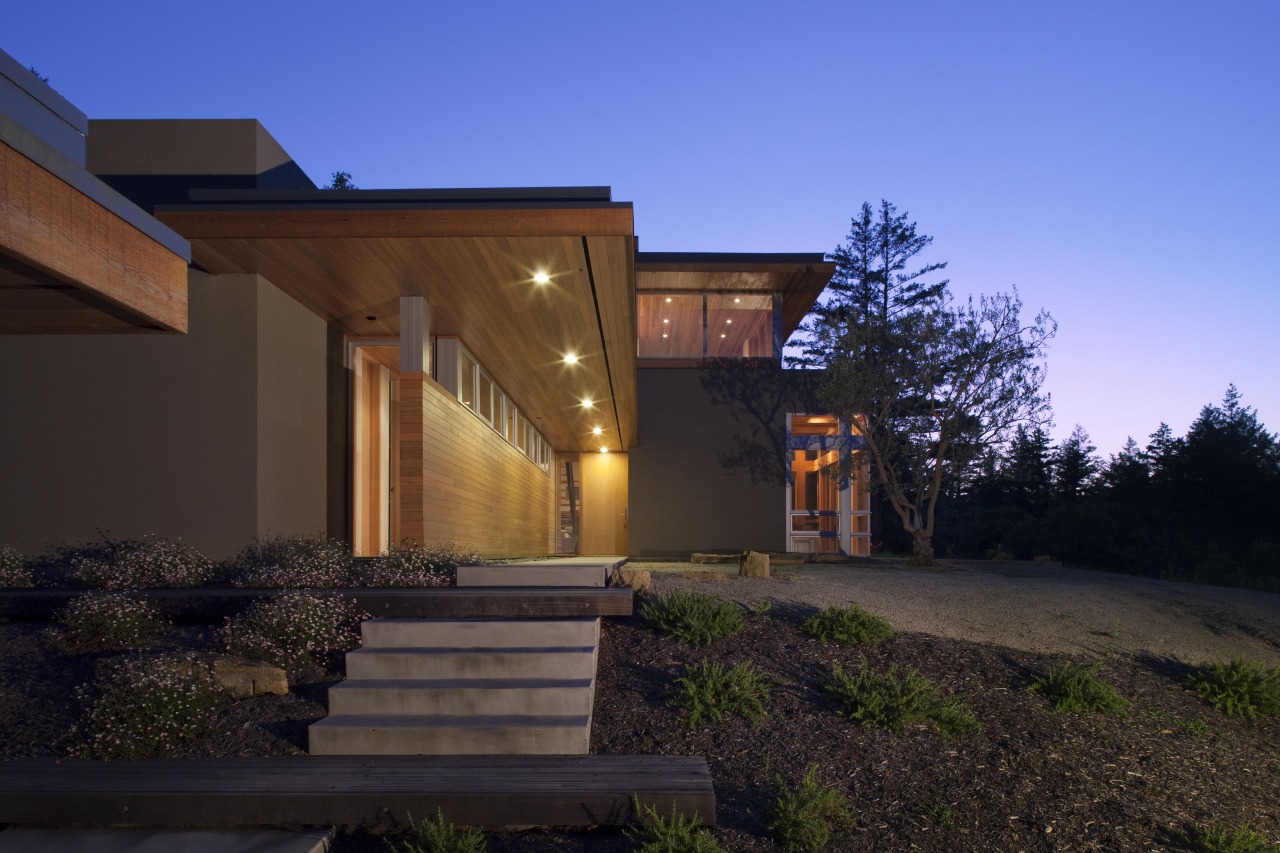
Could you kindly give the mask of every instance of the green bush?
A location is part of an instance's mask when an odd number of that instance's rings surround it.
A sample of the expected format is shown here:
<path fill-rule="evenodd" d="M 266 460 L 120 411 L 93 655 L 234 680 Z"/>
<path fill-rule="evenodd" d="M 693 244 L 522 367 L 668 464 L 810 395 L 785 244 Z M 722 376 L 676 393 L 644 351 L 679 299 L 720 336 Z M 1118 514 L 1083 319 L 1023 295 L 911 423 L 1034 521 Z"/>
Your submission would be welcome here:
<path fill-rule="evenodd" d="M 875 726 L 899 732 L 910 723 L 929 723 L 945 738 L 979 729 L 981 725 L 968 708 L 952 699 L 936 696 L 936 685 L 910 666 L 901 670 L 895 663 L 883 674 L 873 672 L 864 656 L 859 673 L 850 675 L 836 664 L 825 689 L 838 703 L 838 713 L 867 727 Z"/>
<path fill-rule="evenodd" d="M 673 811 L 670 819 L 664 816 L 651 806 L 642 806 L 635 802 L 638 823 L 626 828 L 623 833 L 635 843 L 634 853 L 723 853 L 722 849 L 708 831 L 699 828 L 700 820 L 698 816 L 687 819 Z"/>
<path fill-rule="evenodd" d="M 125 593 L 103 592 L 90 592 L 73 599 L 54 616 L 60 627 L 50 629 L 46 635 L 52 645 L 68 654 L 92 651 L 140 649 L 149 645 L 162 633 L 166 624 L 155 605 L 149 601 L 135 598 Z"/>
<path fill-rule="evenodd" d="M 478 829 L 456 826 L 445 821 L 442 811 L 438 809 L 434 820 L 415 823 L 411 814 L 409 820 L 411 833 L 409 838 L 397 840 L 386 839 L 385 843 L 392 853 L 483 853 L 487 848 L 484 834 Z"/>
<path fill-rule="evenodd" d="M 26 559 L 15 549 L 6 546 L 0 548 L 0 588 L 28 588 L 32 586 L 32 574 Z"/>
<path fill-rule="evenodd" d="M 1280 845 L 1272 843 L 1266 836 L 1242 825 L 1230 831 L 1220 823 L 1209 826 L 1194 826 L 1183 838 L 1186 849 L 1200 853 L 1280 853 Z"/>
<path fill-rule="evenodd" d="M 693 645 L 709 645 L 715 638 L 732 635 L 744 627 L 741 609 L 736 605 L 696 591 L 675 590 L 666 595 L 652 598 L 646 597 L 640 611 L 642 618 L 652 626 Z"/>
<path fill-rule="evenodd" d="M 725 714 L 735 713 L 752 723 L 767 715 L 764 706 L 770 690 L 768 678 L 747 661 L 729 668 L 721 664 L 703 660 L 700 664 L 686 666 L 671 693 L 671 704 L 682 708 L 689 714 L 689 726 L 694 729 L 704 718 L 715 723 L 721 722 Z"/>
<path fill-rule="evenodd" d="M 439 543 L 429 546 L 407 545 L 392 548 L 370 561 L 365 567 L 359 579 L 363 586 L 378 588 L 387 587 L 441 587 L 454 586 L 456 582 L 456 570 L 458 566 L 473 564 L 479 561 L 478 554 L 451 543 Z"/>
<path fill-rule="evenodd" d="M 1252 719 L 1259 715 L 1280 717 L 1280 669 L 1268 669 L 1264 663 L 1237 657 L 1229 662 L 1216 661 L 1204 664 L 1188 678 L 1188 682 L 1198 695 L 1219 711 L 1228 715 Z"/>
<path fill-rule="evenodd" d="M 169 658 L 128 658 L 106 668 L 92 686 L 84 685 L 76 693 L 89 706 L 81 730 L 85 742 L 77 752 L 83 757 L 103 759 L 122 759 L 162 757 L 172 754 L 177 747 L 198 737 L 211 729 L 224 698 L 214 683 L 208 666 L 198 661 Z"/>
<path fill-rule="evenodd" d="M 1096 674 L 1102 669 L 1101 661 L 1088 663 L 1071 662 L 1051 668 L 1047 674 L 1033 680 L 1027 689 L 1039 693 L 1051 701 L 1054 711 L 1068 713 L 1124 713 L 1130 704 L 1113 686 L 1099 679 Z"/>
<path fill-rule="evenodd" d="M 298 589 L 339 588 L 352 586 L 354 582 L 354 563 L 350 546 L 344 542 L 319 536 L 294 535 L 258 538 L 237 555 L 238 574 L 234 581 L 235 586 L 246 588 L 275 588 Z"/>
<path fill-rule="evenodd" d="M 804 632 L 823 641 L 835 641 L 852 644 L 873 644 L 890 637 L 895 633 L 887 621 L 871 614 L 856 605 L 845 608 L 830 607 L 806 620 L 800 627 Z"/>
<path fill-rule="evenodd" d="M 778 795 L 769 813 L 768 828 L 786 853 L 812 853 L 823 849 L 829 844 L 835 831 L 852 826 L 855 820 L 845 797 L 836 789 L 820 785 L 816 777 L 818 766 L 810 767 L 797 787 L 791 789 L 781 776 L 777 776 Z"/>
<path fill-rule="evenodd" d="M 357 611 L 355 601 L 334 595 L 321 596 L 305 591 L 287 591 L 267 600 L 257 602 L 243 613 L 229 619 L 221 632 L 222 642 L 229 653 L 268 662 L 296 675 L 306 665 L 325 665 L 331 655 L 355 648 L 359 643 L 359 622 L 370 617 Z"/>
<path fill-rule="evenodd" d="M 172 540 L 153 535 L 148 535 L 139 540 L 112 540 L 104 536 L 99 541 L 63 550 L 63 559 L 69 567 L 72 580 L 88 588 L 118 591 L 151 588 L 191 588 L 207 583 L 213 574 L 213 563 L 193 548 L 179 540 Z"/>

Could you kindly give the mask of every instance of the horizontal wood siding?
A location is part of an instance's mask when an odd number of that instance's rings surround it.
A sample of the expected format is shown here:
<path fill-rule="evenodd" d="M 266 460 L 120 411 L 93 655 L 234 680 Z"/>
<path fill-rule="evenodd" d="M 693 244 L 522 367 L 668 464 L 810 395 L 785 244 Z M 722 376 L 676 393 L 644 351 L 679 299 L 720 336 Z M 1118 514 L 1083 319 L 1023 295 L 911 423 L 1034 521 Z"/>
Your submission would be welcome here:
<path fill-rule="evenodd" d="M 526 556 L 551 554 L 553 543 L 554 492 L 553 479 L 422 372 L 400 374 L 400 537 L 423 544 L 448 539 L 488 556 Z"/>

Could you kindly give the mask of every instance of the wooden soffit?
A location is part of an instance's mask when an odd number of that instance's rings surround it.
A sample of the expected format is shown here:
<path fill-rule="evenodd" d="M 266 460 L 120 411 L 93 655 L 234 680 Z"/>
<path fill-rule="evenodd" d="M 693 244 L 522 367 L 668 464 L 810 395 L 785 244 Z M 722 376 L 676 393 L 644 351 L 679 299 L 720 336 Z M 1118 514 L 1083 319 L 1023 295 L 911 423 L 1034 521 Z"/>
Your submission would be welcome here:
<path fill-rule="evenodd" d="M 790 336 L 797 328 L 835 272 L 835 264 L 825 260 L 823 254 L 638 253 L 636 261 L 636 292 L 782 293 L 784 336 Z"/>
<path fill-rule="evenodd" d="M 8 145 L 0 142 L 0 334 L 42 334 L 187 331 L 187 260 L 148 235 L 99 202 Z"/>
<path fill-rule="evenodd" d="M 198 206 L 158 210 L 157 217 L 191 241 L 194 261 L 212 273 L 257 273 L 352 338 L 396 337 L 399 330 L 399 298 L 406 296 L 426 297 L 432 336 L 455 336 L 559 451 L 595 451 L 605 442 L 614 450 L 626 449 L 637 440 L 633 219 L 630 205 L 608 203 L 601 206 L 527 206 L 493 209 L 426 206 L 381 209 L 335 204 L 326 209 L 281 209 L 267 205 L 203 210 Z M 546 284 L 534 282 L 540 272 L 551 278 Z M 570 352 L 579 358 L 575 365 L 563 361 Z M 591 434 L 596 425 L 605 429 L 601 438 Z"/>

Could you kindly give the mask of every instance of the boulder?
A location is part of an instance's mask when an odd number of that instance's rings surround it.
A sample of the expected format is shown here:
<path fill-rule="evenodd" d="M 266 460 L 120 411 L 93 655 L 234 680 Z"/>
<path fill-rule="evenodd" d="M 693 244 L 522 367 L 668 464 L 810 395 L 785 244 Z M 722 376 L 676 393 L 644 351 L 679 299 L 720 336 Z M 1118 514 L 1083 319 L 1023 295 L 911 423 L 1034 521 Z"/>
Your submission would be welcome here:
<path fill-rule="evenodd" d="M 212 665 L 212 672 L 215 683 L 225 693 L 235 699 L 245 699 L 269 693 L 279 695 L 288 694 L 289 688 L 286 674 L 283 669 L 264 663 L 230 658 L 217 658 Z"/>
<path fill-rule="evenodd" d="M 739 560 L 739 575 L 745 577 L 770 578 L 770 559 L 768 554 L 754 551 L 744 551 Z"/>
<path fill-rule="evenodd" d="M 609 585 L 617 587 L 628 586 L 638 593 L 647 592 L 651 586 L 651 574 L 649 570 L 635 569 L 624 566 L 614 570 L 610 579 Z"/>

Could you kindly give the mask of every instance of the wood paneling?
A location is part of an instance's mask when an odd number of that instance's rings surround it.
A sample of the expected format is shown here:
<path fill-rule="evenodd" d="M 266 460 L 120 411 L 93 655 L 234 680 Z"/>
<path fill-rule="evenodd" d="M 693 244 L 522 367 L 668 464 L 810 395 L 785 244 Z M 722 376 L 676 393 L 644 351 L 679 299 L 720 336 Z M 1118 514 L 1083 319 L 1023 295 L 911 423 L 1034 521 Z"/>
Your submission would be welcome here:
<path fill-rule="evenodd" d="M 423 373 L 401 373 L 399 387 L 399 513 L 401 538 L 424 544 L 447 539 L 480 551 L 486 556 L 528 556 L 554 553 L 554 486 L 552 478 Z"/>
<path fill-rule="evenodd" d="M 621 453 L 597 453 L 582 453 L 582 493 L 581 530 L 579 553 L 586 555 L 628 555 L 628 456 Z"/>
<path fill-rule="evenodd" d="M 185 333 L 187 329 L 187 262 L 87 196 L 6 145 L 0 143 L 0 254 L 84 292 L 92 298 L 78 301 L 67 293 L 41 292 L 41 281 L 16 282 L 11 278 L 0 290 L 0 333 L 59 333 L 137 330 L 138 325 Z M 115 314 L 133 315 L 133 320 L 124 320 Z M 108 310 L 96 309 L 104 302 Z"/>

